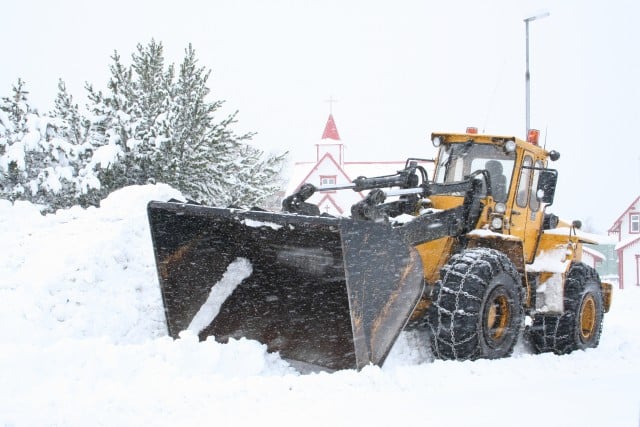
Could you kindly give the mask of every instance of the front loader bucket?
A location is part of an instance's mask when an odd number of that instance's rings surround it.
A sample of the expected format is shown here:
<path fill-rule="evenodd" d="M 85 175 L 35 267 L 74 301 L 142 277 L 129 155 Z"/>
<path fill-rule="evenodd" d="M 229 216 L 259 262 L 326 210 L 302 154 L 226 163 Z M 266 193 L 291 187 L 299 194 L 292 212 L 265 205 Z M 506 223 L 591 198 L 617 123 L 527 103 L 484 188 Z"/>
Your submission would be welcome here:
<path fill-rule="evenodd" d="M 314 217 L 266 212 L 215 208 L 189 204 L 152 202 L 147 207 L 169 334 L 176 339 L 182 330 L 192 330 L 202 339 L 212 335 L 220 342 L 242 337 L 259 341 L 267 345 L 269 351 L 278 352 L 285 358 L 331 369 L 358 369 L 370 363 L 382 364 L 398 335 L 406 323 L 423 291 L 423 271 L 419 254 L 388 224 L 340 218 Z"/>

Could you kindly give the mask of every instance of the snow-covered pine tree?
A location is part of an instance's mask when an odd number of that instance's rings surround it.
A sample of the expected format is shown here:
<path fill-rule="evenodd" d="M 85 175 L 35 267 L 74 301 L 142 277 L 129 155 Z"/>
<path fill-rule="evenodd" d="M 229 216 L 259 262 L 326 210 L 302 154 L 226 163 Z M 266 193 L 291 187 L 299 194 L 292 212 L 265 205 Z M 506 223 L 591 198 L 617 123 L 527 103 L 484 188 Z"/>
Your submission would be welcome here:
<path fill-rule="evenodd" d="M 211 72 L 198 67 L 194 49 L 189 45 L 175 82 L 173 64 L 165 70 L 162 44 L 153 40 L 147 46 L 139 45 L 132 57 L 132 67 L 123 66 L 118 54 L 114 52 L 108 93 L 104 95 L 87 85 L 90 103 L 89 108 L 93 115 L 89 138 L 90 142 L 97 147 L 94 163 L 98 168 L 103 194 L 130 184 L 142 184 L 151 180 L 168 183 L 181 191 L 190 198 L 212 204 L 253 204 L 258 203 L 277 188 L 276 180 L 285 155 L 269 157 L 247 144 L 254 134 L 235 135 L 230 126 L 235 123 L 237 112 L 217 123 L 214 115 L 224 102 L 206 100 L 210 91 L 206 85 Z M 243 197 L 235 196 L 239 188 L 243 188 Z M 260 171 L 260 177 L 248 171 Z"/>
<path fill-rule="evenodd" d="M 73 164 L 78 152 L 73 144 L 68 141 L 62 130 L 64 121 L 58 118 L 40 115 L 29 106 L 24 82 L 19 78 L 17 85 L 13 86 L 13 96 L 3 98 L 1 109 L 6 113 L 2 118 L 3 122 L 9 123 L 8 127 L 4 125 L 5 133 L 4 142 L 5 148 L 0 163 L 2 174 L 2 197 L 11 200 L 27 200 L 42 206 L 43 211 L 52 211 L 59 207 L 66 207 L 75 203 L 76 187 L 76 170 Z"/>
<path fill-rule="evenodd" d="M 132 150 L 135 149 L 134 136 L 137 119 L 136 114 L 136 95 L 133 83 L 133 74 L 131 68 L 126 66 L 121 62 L 120 56 L 116 50 L 111 58 L 113 62 L 110 66 L 111 76 L 107 86 L 108 91 L 105 95 L 100 91 L 96 91 L 90 83 L 86 85 L 89 102 L 87 108 L 91 115 L 87 141 L 94 149 L 92 163 L 100 182 L 100 195 L 103 199 L 112 191 L 129 185 L 139 183 L 134 177 L 135 162 Z"/>
<path fill-rule="evenodd" d="M 172 107 L 169 114 L 172 133 L 171 139 L 162 145 L 161 160 L 165 165 L 170 165 L 171 176 L 165 176 L 165 181 L 178 188 L 192 198 L 209 204 L 249 206 L 260 202 L 277 190 L 277 180 L 285 155 L 268 157 L 258 150 L 249 145 L 253 133 L 238 135 L 230 128 L 236 121 L 237 111 L 217 123 L 214 115 L 222 106 L 224 101 L 218 100 L 211 102 L 207 100 L 210 90 L 206 85 L 212 71 L 199 66 L 191 43 L 185 51 L 185 56 L 180 66 L 178 78 L 172 92 Z"/>
<path fill-rule="evenodd" d="M 209 204 L 246 206 L 258 204 L 278 190 L 278 178 L 286 153 L 280 156 L 268 156 L 249 144 L 253 134 L 236 135 L 231 128 L 236 122 L 237 111 L 217 122 L 215 116 L 225 101 L 208 101 L 209 90 L 207 83 L 211 71 L 198 66 L 194 48 L 189 44 L 176 81 L 172 64 L 165 70 L 162 44 L 153 40 L 146 46 L 138 44 L 131 67 L 124 65 L 118 53 L 113 54 L 107 93 L 103 94 L 87 84 L 89 118 L 84 118 L 60 79 L 54 111 L 48 116 L 41 116 L 29 106 L 24 82 L 20 78 L 13 88 L 13 95 L 0 99 L 0 197 L 11 200 L 22 199 L 41 204 L 50 210 L 75 204 L 94 205 L 112 191 L 128 185 L 146 183 L 150 180 L 167 183 L 182 191 L 186 196 Z"/>
<path fill-rule="evenodd" d="M 67 90 L 65 82 L 61 79 L 58 80 L 58 92 L 54 104 L 54 110 L 48 115 L 61 120 L 58 130 L 61 136 L 74 145 L 81 146 L 85 143 L 87 133 L 89 125 L 89 121 L 81 116 L 78 105 L 73 102 L 73 96 Z"/>
<path fill-rule="evenodd" d="M 27 164 L 26 151 L 37 145 L 39 138 L 35 139 L 33 134 L 28 135 L 27 119 L 29 115 L 35 113 L 28 104 L 25 83 L 20 77 L 16 84 L 12 86 L 12 96 L 4 97 L 0 100 L 0 198 L 7 199 L 12 201 L 23 198 L 27 190 L 27 184 L 30 178 L 26 170 Z"/>
<path fill-rule="evenodd" d="M 281 172 L 286 153 L 279 156 L 270 156 L 265 159 L 264 152 L 249 145 L 244 145 L 240 150 L 239 162 L 235 164 L 239 167 L 236 175 L 235 184 L 229 187 L 231 190 L 222 195 L 227 198 L 226 205 L 249 206 L 263 206 L 267 199 L 275 195 L 284 184 L 278 178 Z"/>
<path fill-rule="evenodd" d="M 153 161 L 160 144 L 168 138 L 167 113 L 170 97 L 170 86 L 173 80 L 173 65 L 165 73 L 164 66 L 163 45 L 152 40 L 147 46 L 137 44 L 137 51 L 132 56 L 132 68 L 134 72 L 133 87 L 136 94 L 134 109 L 136 119 L 133 131 L 133 139 L 129 140 L 127 144 L 131 154 L 135 160 L 133 173 L 139 174 L 135 181 L 145 181 L 149 179 L 156 179 L 163 169 L 163 165 Z"/>
<path fill-rule="evenodd" d="M 42 205 L 42 212 L 52 212 L 60 208 L 65 208 L 77 204 L 77 197 L 78 193 L 76 160 L 78 155 L 78 147 L 69 141 L 61 130 L 64 125 L 64 120 L 47 116 L 40 116 L 36 118 L 32 115 L 28 117 L 36 123 L 27 122 L 31 133 L 40 132 L 39 146 L 35 149 L 26 152 L 26 159 L 39 159 L 28 164 L 27 169 L 28 176 L 36 175 L 29 183 L 29 188 L 27 194 L 27 200 Z"/>
<path fill-rule="evenodd" d="M 160 142 L 167 138 L 166 112 L 168 108 L 170 86 L 173 75 L 173 67 L 164 72 L 164 61 L 162 44 L 153 41 L 147 46 L 137 44 L 137 52 L 132 55 L 133 62 L 131 66 L 124 66 L 118 53 L 114 52 L 110 69 L 112 75 L 108 84 L 108 92 L 104 94 L 93 89 L 92 85 L 87 85 L 89 102 L 88 109 L 93 113 L 88 141 L 98 150 L 98 155 L 93 158 L 102 186 L 101 192 L 104 196 L 116 189 L 133 184 L 143 184 L 154 178 L 163 166 L 153 161 Z"/>
<path fill-rule="evenodd" d="M 155 137 L 162 136 L 159 132 L 167 130 L 158 125 L 163 123 L 168 106 L 173 75 L 173 66 L 168 67 L 168 71 L 164 71 L 164 64 L 163 47 L 161 43 L 157 43 L 153 40 L 146 46 L 137 44 L 137 52 L 132 55 L 132 68 L 135 73 L 135 78 L 132 83 L 137 96 L 135 109 L 138 120 L 134 137 L 141 141 L 150 140 L 153 144 Z"/>
<path fill-rule="evenodd" d="M 209 103 L 206 99 L 210 91 L 206 84 L 211 72 L 197 66 L 194 48 L 190 45 L 185 51 L 185 57 L 180 66 L 177 80 L 172 87 L 171 107 L 169 113 L 169 124 L 171 131 L 171 138 L 163 143 L 157 160 L 169 166 L 161 179 L 189 195 L 190 198 L 206 202 L 214 201 L 211 188 L 221 187 L 221 178 L 210 173 L 210 164 L 225 163 L 232 153 L 231 142 L 224 141 L 222 131 L 229 125 L 224 120 L 220 125 L 214 122 L 214 113 L 224 104 L 220 99 Z M 249 138 L 241 135 L 240 139 Z"/>
<path fill-rule="evenodd" d="M 67 159 L 72 169 L 72 185 L 63 186 L 62 190 L 53 204 L 53 207 L 67 207 L 77 204 L 84 207 L 92 205 L 99 206 L 100 194 L 100 182 L 95 173 L 92 161 L 92 156 L 95 148 L 87 141 L 90 122 L 87 118 L 82 116 L 79 110 L 78 104 L 74 103 L 72 95 L 68 92 L 64 81 L 59 78 L 58 91 L 54 105 L 54 109 L 50 114 L 58 137 L 70 143 L 73 148 L 72 155 Z"/>
<path fill-rule="evenodd" d="M 7 198 L 7 194 L 9 193 L 9 187 L 11 183 L 9 178 L 10 176 L 11 161 L 7 154 L 13 142 L 12 137 L 15 129 L 15 125 L 10 115 L 10 108 L 9 103 L 6 98 L 1 98 L 0 101 L 0 198 Z M 12 166 L 15 167 L 15 162 Z"/>

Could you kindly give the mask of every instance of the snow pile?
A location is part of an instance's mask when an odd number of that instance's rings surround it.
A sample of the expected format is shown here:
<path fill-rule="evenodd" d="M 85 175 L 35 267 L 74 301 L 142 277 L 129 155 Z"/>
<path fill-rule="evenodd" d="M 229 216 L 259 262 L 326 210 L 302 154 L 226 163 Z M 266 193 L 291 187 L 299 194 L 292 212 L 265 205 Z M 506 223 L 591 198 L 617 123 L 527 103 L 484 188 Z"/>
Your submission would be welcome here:
<path fill-rule="evenodd" d="M 146 216 L 147 201 L 180 198 L 180 194 L 165 185 L 128 187 L 110 196 L 99 209 L 71 209 L 42 217 L 31 204 L 0 201 L 0 332 L 3 338 L 0 350 L 0 425 L 32 426 L 141 425 L 268 425 L 291 426 L 431 424 L 489 426 L 592 425 L 625 426 L 639 425 L 640 399 L 636 386 L 640 381 L 640 333 L 637 310 L 640 300 L 640 287 L 615 292 L 612 311 L 606 315 L 600 348 L 564 356 L 531 354 L 522 342 L 511 359 L 469 362 L 432 361 L 423 336 L 403 332 L 383 368 L 371 366 L 359 372 L 350 370 L 303 375 L 259 343 L 243 339 L 223 344 L 210 340 L 199 342 L 192 331 L 183 332 L 177 341 L 167 337 Z M 244 270 L 241 259 L 237 268 Z"/>
<path fill-rule="evenodd" d="M 13 207 L 6 201 L 0 202 L 0 232 L 4 241 L 0 251 L 0 267 L 3 277 L 0 287 L 0 334 L 8 341 L 33 343 L 37 341 L 52 342 L 64 338 L 108 337 L 115 343 L 131 343 L 165 335 L 164 318 L 146 215 L 146 204 L 150 198 L 162 200 L 182 195 L 166 186 L 131 187 L 113 194 L 103 201 L 101 208 L 60 210 L 56 215 L 41 216 L 37 207 L 25 202 L 17 202 Z"/>

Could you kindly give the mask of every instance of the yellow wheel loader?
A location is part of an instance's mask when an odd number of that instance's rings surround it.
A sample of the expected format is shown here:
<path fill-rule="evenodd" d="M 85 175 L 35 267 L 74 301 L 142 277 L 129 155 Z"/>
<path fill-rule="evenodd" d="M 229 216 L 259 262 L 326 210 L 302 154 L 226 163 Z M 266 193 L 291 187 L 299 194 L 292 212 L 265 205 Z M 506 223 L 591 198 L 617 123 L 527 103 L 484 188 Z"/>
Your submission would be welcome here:
<path fill-rule="evenodd" d="M 560 156 L 556 151 L 547 152 L 534 141 L 505 136 L 433 133 L 432 142 L 438 149 L 431 177 L 421 159 L 408 159 L 404 169 L 390 175 L 358 178 L 348 185 L 317 187 L 308 182 L 283 201 L 283 212 L 212 207 L 176 201 L 148 203 L 148 214 L 169 335 L 176 339 L 183 330 L 190 330 L 203 340 L 210 336 L 221 342 L 243 337 L 260 341 L 285 358 L 329 370 L 359 369 L 369 364 L 382 364 L 403 328 L 423 328 L 429 334 L 432 353 L 438 358 L 458 360 L 509 357 L 518 339 L 526 335 L 535 351 L 565 353 L 598 345 L 603 318 L 611 303 L 611 284 L 602 283 L 593 268 L 581 262 L 583 242 L 577 223 L 561 227 L 556 216 L 545 211 L 553 201 L 558 172 L 547 165 Z M 347 191 L 368 192 L 364 199 L 352 206 L 350 218 L 321 215 L 318 207 L 305 201 L 318 191 Z"/>

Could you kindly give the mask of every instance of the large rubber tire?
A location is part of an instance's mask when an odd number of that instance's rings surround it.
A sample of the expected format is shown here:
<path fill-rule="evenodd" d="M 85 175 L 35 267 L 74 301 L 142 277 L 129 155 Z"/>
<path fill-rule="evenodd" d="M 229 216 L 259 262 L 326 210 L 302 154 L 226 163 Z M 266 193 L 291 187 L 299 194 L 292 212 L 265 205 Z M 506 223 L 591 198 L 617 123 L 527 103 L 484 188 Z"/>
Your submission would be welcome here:
<path fill-rule="evenodd" d="M 535 314 L 528 334 L 534 351 L 538 353 L 547 352 L 553 352 L 557 354 L 566 354 L 579 349 L 594 348 L 598 346 L 601 333 L 604 313 L 604 300 L 599 276 L 595 269 L 580 262 L 576 262 L 571 265 L 566 277 L 564 289 L 564 314 Z"/>
<path fill-rule="evenodd" d="M 427 319 L 431 331 L 430 338 L 432 352 L 436 358 L 459 360 L 486 358 L 491 359 L 506 357 L 510 355 L 524 328 L 523 290 L 521 277 L 507 255 L 495 250 L 484 248 L 474 248 L 452 256 L 449 262 L 442 268 L 439 281 L 435 284 L 432 296 L 432 303 L 428 310 Z"/>

